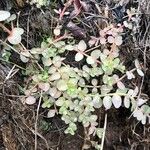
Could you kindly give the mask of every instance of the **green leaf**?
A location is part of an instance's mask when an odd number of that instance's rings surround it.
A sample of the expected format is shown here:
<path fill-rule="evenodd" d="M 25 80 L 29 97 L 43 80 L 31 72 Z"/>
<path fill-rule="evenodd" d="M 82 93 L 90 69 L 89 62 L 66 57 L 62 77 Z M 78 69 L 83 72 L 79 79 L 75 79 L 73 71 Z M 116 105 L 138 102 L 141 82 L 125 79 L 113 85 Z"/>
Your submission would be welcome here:
<path fill-rule="evenodd" d="M 5 49 L 2 53 L 2 58 L 7 61 L 9 61 L 11 54 L 11 53 L 6 50 Z"/>
<path fill-rule="evenodd" d="M 137 105 L 137 103 L 135 99 L 131 99 L 131 105 L 132 103 L 131 111 L 134 111 L 136 109 Z"/>
<path fill-rule="evenodd" d="M 50 88 L 49 93 L 53 98 L 57 92 L 57 91 L 56 87 L 52 87 L 54 88 Z"/>
<path fill-rule="evenodd" d="M 111 77 L 107 75 L 105 75 L 104 74 L 103 79 L 104 84 L 106 84 L 110 86 L 112 86 L 115 82 L 115 81 L 114 77 Z"/>
<path fill-rule="evenodd" d="M 50 108 L 53 104 L 54 103 L 52 99 L 45 99 L 42 105 L 42 108 Z"/>
<path fill-rule="evenodd" d="M 144 115 L 143 114 L 141 110 L 140 109 L 136 109 L 133 113 L 133 116 L 137 118 L 138 121 L 141 121 L 142 120 Z"/>
<path fill-rule="evenodd" d="M 54 103 L 58 106 L 62 106 L 64 104 L 65 100 L 63 97 L 61 97 Z"/>
<path fill-rule="evenodd" d="M 59 114 L 66 115 L 68 114 L 68 111 L 66 107 L 65 106 L 61 106 L 63 107 L 60 107 L 59 112 Z"/>
<path fill-rule="evenodd" d="M 112 104 L 111 97 L 109 96 L 105 96 L 103 99 L 103 104 L 106 109 L 106 110 L 111 108 Z"/>
<path fill-rule="evenodd" d="M 102 138 L 104 130 L 103 128 L 96 128 L 96 134 L 99 138 L 100 140 Z"/>
<path fill-rule="evenodd" d="M 116 95 L 117 93 L 122 94 L 122 95 L 127 93 L 127 88 L 123 89 L 117 89 L 116 91 Z"/>
<path fill-rule="evenodd" d="M 75 61 L 77 61 L 77 62 L 82 60 L 84 57 L 82 53 L 78 52 L 75 56 Z"/>
<path fill-rule="evenodd" d="M 76 130 L 77 130 L 77 127 L 75 123 L 70 123 L 69 126 L 65 131 L 66 134 L 69 133 L 72 135 L 74 135 Z"/>
<path fill-rule="evenodd" d="M 90 65 L 95 63 L 95 61 L 93 57 L 89 56 L 88 56 L 86 60 L 87 63 L 90 64 Z"/>
<path fill-rule="evenodd" d="M 52 64 L 52 60 L 49 58 L 42 57 L 42 61 L 45 67 L 46 66 L 50 66 Z"/>
<path fill-rule="evenodd" d="M 54 81 L 60 79 L 61 77 L 60 73 L 58 72 L 56 72 L 52 74 L 49 78 L 50 81 Z"/>
<path fill-rule="evenodd" d="M 65 80 L 60 80 L 58 81 L 56 87 L 57 85 L 58 90 L 62 91 L 66 91 L 68 88 L 67 84 Z"/>
<path fill-rule="evenodd" d="M 82 40 L 78 43 L 78 50 L 83 51 L 85 51 L 87 47 L 86 43 Z"/>
<path fill-rule="evenodd" d="M 95 59 L 98 59 L 100 57 L 101 53 L 101 51 L 99 50 L 95 50 L 91 52 L 91 57 Z"/>
<path fill-rule="evenodd" d="M 49 68 L 48 73 L 50 74 L 54 74 L 56 71 L 57 70 L 56 67 L 52 66 L 50 67 Z"/>
<path fill-rule="evenodd" d="M 9 11 L 0 10 L 0 21 L 3 21 L 9 18 L 11 14 L 10 13 Z"/>
<path fill-rule="evenodd" d="M 20 43 L 21 41 L 21 36 L 24 32 L 25 31 L 21 28 L 13 28 L 11 32 L 11 35 L 8 36 L 8 40 L 10 43 L 15 45 Z"/>
<path fill-rule="evenodd" d="M 42 82 L 38 84 L 39 88 L 45 92 L 47 92 L 49 90 L 50 86 L 50 84 L 48 83 L 44 83 Z"/>
<path fill-rule="evenodd" d="M 112 100 L 112 102 L 115 108 L 117 108 L 121 107 L 122 101 L 121 96 L 117 95 L 113 95 Z"/>
<path fill-rule="evenodd" d="M 142 70 L 141 69 L 137 69 L 137 73 L 142 77 L 144 76 L 144 74 Z"/>
<path fill-rule="evenodd" d="M 74 46 L 70 45 L 66 45 L 65 48 L 66 50 L 71 51 L 74 49 Z"/>
<path fill-rule="evenodd" d="M 29 105 L 34 105 L 32 104 L 36 103 L 36 98 L 32 96 L 30 96 L 25 99 L 25 103 Z"/>
<path fill-rule="evenodd" d="M 119 46 L 123 43 L 122 36 L 116 36 L 115 39 L 115 43 L 118 47 Z"/>
<path fill-rule="evenodd" d="M 56 110 L 54 109 L 50 109 L 47 114 L 47 117 L 50 118 L 54 117 L 56 112 Z"/>
<path fill-rule="evenodd" d="M 150 106 L 146 105 L 143 105 L 141 108 L 144 114 L 149 115 L 150 113 Z"/>
<path fill-rule="evenodd" d="M 58 49 L 54 48 L 50 47 L 52 48 L 46 48 L 42 53 L 43 57 L 47 58 L 48 60 L 48 58 L 56 56 L 57 52 L 57 50 Z"/>
<path fill-rule="evenodd" d="M 96 121 L 98 117 L 96 116 L 98 115 L 91 115 L 90 117 L 90 121 L 91 123 Z"/>
<path fill-rule="evenodd" d="M 48 44 L 47 43 L 43 41 L 41 44 L 41 48 L 45 49 L 46 47 L 47 49 Z"/>
<path fill-rule="evenodd" d="M 27 63 L 29 60 L 30 59 L 20 54 L 20 59 L 23 63 Z"/>
<path fill-rule="evenodd" d="M 146 115 L 143 115 L 143 117 L 141 121 L 141 122 L 144 126 L 146 123 L 146 117 L 147 119 Z"/>
<path fill-rule="evenodd" d="M 128 95 L 124 97 L 124 106 L 127 108 L 131 107 L 130 106 L 130 99 Z"/>
<path fill-rule="evenodd" d="M 93 101 L 92 102 L 94 107 L 96 108 L 100 108 L 102 105 L 102 100 L 100 99 L 100 95 L 99 94 L 95 94 L 93 98 Z"/>
<path fill-rule="evenodd" d="M 104 95 L 110 92 L 113 88 L 112 86 L 106 85 L 102 85 L 100 89 L 101 90 L 101 94 Z"/>
<path fill-rule="evenodd" d="M 60 42 L 56 42 L 52 44 L 57 48 L 62 48 L 60 47 L 65 46 L 65 42 L 63 41 L 58 41 Z"/>

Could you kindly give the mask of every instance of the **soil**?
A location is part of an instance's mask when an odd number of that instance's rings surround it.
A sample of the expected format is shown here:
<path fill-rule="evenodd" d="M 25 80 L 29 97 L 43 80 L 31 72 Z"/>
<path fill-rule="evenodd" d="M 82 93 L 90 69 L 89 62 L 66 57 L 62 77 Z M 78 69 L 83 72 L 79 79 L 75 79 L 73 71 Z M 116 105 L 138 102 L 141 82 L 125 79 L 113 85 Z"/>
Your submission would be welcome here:
<path fill-rule="evenodd" d="M 19 86 L 23 81 L 23 79 L 20 72 L 17 72 L 11 79 L 4 81 L 12 66 L 13 65 L 1 61 L 0 66 L 0 150 L 34 150 L 34 127 L 36 110 L 35 106 L 26 106 L 21 103 L 19 95 Z M 108 118 L 104 149 L 105 150 L 150 150 L 150 126 L 148 125 L 143 126 L 142 124 L 137 122 L 138 121 L 129 115 L 131 115 L 131 111 L 122 107 L 117 110 L 112 108 L 107 112 Z M 57 8 L 62 7 L 62 3 L 58 0 L 55 5 L 50 6 L 47 8 L 42 7 L 42 10 L 27 4 L 22 0 L 0 0 L 0 10 L 8 10 L 12 13 L 16 13 L 20 12 L 19 17 L 19 21 L 20 27 L 24 28 L 25 32 L 23 39 L 23 44 L 28 48 L 38 47 L 43 39 L 43 37 L 52 34 L 52 26 L 57 23 L 57 16 L 52 17 L 51 10 L 55 7 Z M 66 129 L 66 124 L 57 116 L 51 119 L 47 119 L 44 114 L 46 113 L 41 109 L 39 114 L 38 123 L 38 150 L 44 150 L 48 149 L 53 150 L 82 150 L 84 143 L 85 136 L 84 133 L 84 128 L 78 123 L 78 130 L 74 136 L 64 134 L 64 130 Z M 141 21 L 141 25 L 137 37 L 136 45 L 133 42 L 129 32 L 122 47 L 121 56 L 122 61 L 125 61 L 125 65 L 130 69 L 133 65 L 133 59 L 137 58 L 144 64 L 146 60 L 146 73 L 142 89 L 142 92 L 145 93 L 149 100 L 150 97 L 150 69 L 149 71 L 150 63 L 150 27 L 148 27 L 150 20 L 150 6 L 146 6 L 150 1 L 143 0 L 140 8 L 143 14 Z M 96 16 L 87 18 L 88 14 L 78 16 L 81 21 L 80 24 L 75 24 L 75 20 L 68 17 L 65 17 L 61 23 L 64 28 L 69 30 L 73 34 L 76 39 L 83 39 L 87 41 L 91 35 L 97 35 L 97 28 L 92 24 L 97 18 L 100 22 L 104 22 Z M 11 61 L 22 67 L 25 66 L 19 59 L 17 54 L 12 54 Z M 97 14 L 93 0 L 89 0 L 88 4 L 90 13 Z M 103 109 L 102 112 L 98 112 L 100 117 L 100 122 L 99 126 L 104 126 L 104 116 L 105 112 Z M 115 4 L 105 0 L 100 0 L 99 2 L 102 9 L 107 2 L 112 8 Z M 121 12 L 117 13 L 123 9 L 117 9 L 113 11 L 119 16 L 115 17 L 119 23 L 122 16 Z M 69 55 L 67 55 L 67 61 L 73 65 L 80 67 L 81 64 L 75 64 Z M 137 4 L 131 0 L 127 3 L 126 8 L 138 5 Z M 68 25 L 71 20 L 75 27 L 73 28 Z M 5 35 L 0 32 L 1 38 L 5 39 Z M 140 84 L 141 80 L 140 78 L 135 82 Z M 90 147 L 89 150 L 93 150 L 95 149 Z M 113 19 L 112 16 L 108 19 Z M 70 11 L 73 9 L 71 6 Z M 148 43 L 144 43 L 148 40 Z M 0 45 L 2 50 L 2 45 Z"/>

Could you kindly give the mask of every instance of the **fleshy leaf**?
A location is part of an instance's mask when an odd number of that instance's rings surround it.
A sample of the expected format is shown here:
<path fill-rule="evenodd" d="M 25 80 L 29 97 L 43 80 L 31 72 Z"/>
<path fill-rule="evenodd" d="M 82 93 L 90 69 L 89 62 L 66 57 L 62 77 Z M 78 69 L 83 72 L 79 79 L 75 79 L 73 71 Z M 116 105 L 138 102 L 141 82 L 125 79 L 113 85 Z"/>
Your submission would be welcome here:
<path fill-rule="evenodd" d="M 57 91 L 55 95 L 54 94 L 53 98 L 57 98 L 56 99 L 60 97 L 62 93 L 59 91 Z"/>
<path fill-rule="evenodd" d="M 25 32 L 24 31 L 23 29 L 18 27 L 19 28 L 13 28 L 12 33 L 13 31 L 13 35 L 21 35 Z"/>
<path fill-rule="evenodd" d="M 27 63 L 29 60 L 30 59 L 24 56 L 25 55 L 20 54 L 20 58 L 22 62 Z"/>
<path fill-rule="evenodd" d="M 60 98 L 54 103 L 58 106 L 62 106 L 64 104 L 65 100 L 65 99 L 61 97 L 62 98 Z"/>
<path fill-rule="evenodd" d="M 52 109 L 48 111 L 47 116 L 49 118 L 51 118 L 55 116 L 56 110 L 54 109 Z"/>
<path fill-rule="evenodd" d="M 19 35 L 10 35 L 12 36 L 8 36 L 8 40 L 10 43 L 15 45 L 20 43 L 21 41 L 21 36 Z"/>
<path fill-rule="evenodd" d="M 43 57 L 42 59 L 44 66 L 49 66 L 53 63 L 52 62 L 51 58 L 49 58 L 47 59 Z"/>
<path fill-rule="evenodd" d="M 145 104 L 147 100 L 145 100 L 141 98 L 139 98 L 137 102 L 137 105 L 140 106 L 144 104 L 144 102 Z"/>
<path fill-rule="evenodd" d="M 48 91 L 50 87 L 49 83 L 39 83 L 38 85 L 40 89 L 44 91 L 44 92 Z"/>
<path fill-rule="evenodd" d="M 29 105 L 33 105 L 36 101 L 35 97 L 31 96 L 30 96 L 25 99 L 25 103 Z"/>
<path fill-rule="evenodd" d="M 91 39 L 88 41 L 88 45 L 91 47 L 96 43 L 96 39 Z"/>
<path fill-rule="evenodd" d="M 57 72 L 53 73 L 50 77 L 49 80 L 52 81 L 60 79 L 61 76 L 59 72 Z"/>
<path fill-rule="evenodd" d="M 97 128 L 96 131 L 97 136 L 101 139 L 103 135 L 104 129 L 102 128 Z"/>
<path fill-rule="evenodd" d="M 119 36 L 115 37 L 115 43 L 118 47 L 119 46 L 123 43 L 122 38 L 122 36 Z"/>
<path fill-rule="evenodd" d="M 94 64 L 95 63 L 94 59 L 90 56 L 88 56 L 86 60 L 87 63 L 90 64 Z"/>
<path fill-rule="evenodd" d="M 105 96 L 103 99 L 103 104 L 106 109 L 106 110 L 111 108 L 112 104 L 111 97 L 109 96 Z"/>
<path fill-rule="evenodd" d="M 101 45 L 106 44 L 106 39 L 104 37 L 100 37 L 100 43 L 103 44 Z"/>
<path fill-rule="evenodd" d="M 100 91 L 101 89 L 101 94 L 105 94 L 109 93 L 112 89 L 112 86 L 106 85 L 102 85 Z"/>
<path fill-rule="evenodd" d="M 121 106 L 122 102 L 121 96 L 117 95 L 114 95 L 112 98 L 112 102 L 115 108 L 119 108 Z"/>
<path fill-rule="evenodd" d="M 10 12 L 2 10 L 0 10 L 0 21 L 3 21 L 9 18 L 10 16 Z"/>
<path fill-rule="evenodd" d="M 150 113 L 150 107 L 147 105 L 143 105 L 141 108 L 142 112 L 147 115 L 149 115 Z"/>
<path fill-rule="evenodd" d="M 85 51 L 87 47 L 87 45 L 84 40 L 81 40 L 78 44 L 78 50 L 83 51 Z"/>
<path fill-rule="evenodd" d="M 19 44 L 21 41 L 21 36 L 24 32 L 25 31 L 21 28 L 13 28 L 11 32 L 11 35 L 8 36 L 8 40 L 10 43 L 16 45 L 14 44 Z"/>
<path fill-rule="evenodd" d="M 97 59 L 100 57 L 101 53 L 101 51 L 99 50 L 95 50 L 91 52 L 91 54 L 92 58 Z"/>
<path fill-rule="evenodd" d="M 132 97 L 138 96 L 137 95 L 139 91 L 138 87 L 136 86 L 133 92 Z"/>
<path fill-rule="evenodd" d="M 124 106 L 127 108 L 131 107 L 130 106 L 130 100 L 128 95 L 124 97 Z"/>
<path fill-rule="evenodd" d="M 56 27 L 53 32 L 54 32 L 55 37 L 56 36 L 59 36 L 60 34 L 60 28 L 58 27 Z"/>
<path fill-rule="evenodd" d="M 79 51 L 75 56 L 75 61 L 77 61 L 77 62 L 82 60 L 84 58 L 83 53 L 82 55 Z"/>
<path fill-rule="evenodd" d="M 48 71 L 49 74 L 54 74 L 56 71 L 57 70 L 56 67 L 52 66 L 51 66 Z"/>
<path fill-rule="evenodd" d="M 108 39 L 108 42 L 112 44 L 113 42 L 114 44 L 114 37 L 112 36 L 108 36 L 107 41 Z"/>
<path fill-rule="evenodd" d="M 57 90 L 54 86 L 53 88 L 50 88 L 49 93 L 53 98 L 57 92 Z"/>
<path fill-rule="evenodd" d="M 58 81 L 56 87 L 57 85 L 58 90 L 62 91 L 66 91 L 68 88 L 68 87 L 65 80 L 60 80 Z"/>
<path fill-rule="evenodd" d="M 74 48 L 74 46 L 70 45 L 66 45 L 65 48 L 67 50 L 72 51 Z"/>
<path fill-rule="evenodd" d="M 141 67 L 138 59 L 135 59 L 135 67 L 138 69 L 142 68 Z"/>
<path fill-rule="evenodd" d="M 100 108 L 102 105 L 102 100 L 100 98 L 99 94 L 95 94 L 95 97 L 94 95 L 92 103 L 95 108 Z"/>
<path fill-rule="evenodd" d="M 142 70 L 141 69 L 137 69 L 137 73 L 142 77 L 144 76 L 144 74 Z"/>
<path fill-rule="evenodd" d="M 96 86 L 98 84 L 98 80 L 96 79 L 92 79 L 91 83 L 92 83 L 93 86 Z"/>
<path fill-rule="evenodd" d="M 135 78 L 134 74 L 132 72 L 128 71 L 126 72 L 127 78 L 127 79 L 132 80 L 130 79 Z"/>
<path fill-rule="evenodd" d="M 7 23 L 8 22 L 12 21 L 16 19 L 16 15 L 14 14 L 13 14 L 7 19 Z"/>
<path fill-rule="evenodd" d="M 143 114 L 141 110 L 137 109 L 133 112 L 133 116 L 137 118 L 137 120 L 141 121 L 143 118 Z"/>
<path fill-rule="evenodd" d="M 146 123 L 146 115 L 143 115 L 143 117 L 141 121 L 141 122 L 144 126 Z"/>
<path fill-rule="evenodd" d="M 95 122 L 97 119 L 98 118 L 97 115 L 91 115 L 90 118 L 90 122 Z"/>

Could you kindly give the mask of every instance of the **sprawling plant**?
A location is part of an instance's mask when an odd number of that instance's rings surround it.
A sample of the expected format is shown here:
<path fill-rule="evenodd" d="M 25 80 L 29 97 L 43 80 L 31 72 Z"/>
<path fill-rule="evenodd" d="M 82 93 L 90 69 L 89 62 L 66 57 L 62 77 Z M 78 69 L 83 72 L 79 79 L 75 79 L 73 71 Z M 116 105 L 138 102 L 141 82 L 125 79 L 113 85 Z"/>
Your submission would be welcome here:
<path fill-rule="evenodd" d="M 32 5 L 33 4 L 37 4 L 35 5 L 39 8 L 42 6 L 47 6 L 50 2 L 50 0 L 30 0 L 30 4 Z"/>
<path fill-rule="evenodd" d="M 96 113 L 97 110 L 103 108 L 107 110 L 114 106 L 117 109 L 123 106 L 131 109 L 133 116 L 135 117 L 145 125 L 147 118 L 150 118 L 150 108 L 147 104 L 147 99 L 142 97 L 140 89 L 136 85 L 132 88 L 130 88 L 122 82 L 124 78 L 131 80 L 137 77 L 138 74 L 142 78 L 144 75 L 142 68 L 138 60 L 135 60 L 135 67 L 131 70 L 127 70 L 120 59 L 119 55 L 120 47 L 123 42 L 123 36 L 124 28 L 128 28 L 131 29 L 131 25 L 134 20 L 130 11 L 128 11 L 129 17 L 128 22 L 124 22 L 123 24 L 110 24 L 99 31 L 99 37 L 91 37 L 88 43 L 83 40 L 77 41 L 72 41 L 72 37 L 68 37 L 67 39 L 60 38 L 61 29 L 57 26 L 54 30 L 54 34 L 56 38 L 50 37 L 44 40 L 39 48 L 33 48 L 30 50 L 19 51 L 21 60 L 25 63 L 27 63 L 26 71 L 23 72 L 27 79 L 25 84 L 24 91 L 25 96 L 23 102 L 29 105 L 32 105 L 40 99 L 42 100 L 42 107 L 48 110 L 47 115 L 48 118 L 53 117 L 58 114 L 60 114 L 62 119 L 68 126 L 65 132 L 74 135 L 77 128 L 77 122 L 83 123 L 82 124 L 86 130 L 87 136 L 96 135 L 101 139 L 103 134 L 103 129 L 98 127 L 98 116 Z M 14 28 L 7 40 L 13 44 L 19 44 L 21 41 L 22 30 L 18 28 Z M 78 65 L 76 67 L 71 63 L 67 63 L 67 54 L 69 54 Z M 91 141 L 95 148 L 100 149 L 101 146 L 97 142 Z"/>
<path fill-rule="evenodd" d="M 116 26 L 111 24 L 111 25 L 103 29 L 100 33 L 100 38 L 98 39 L 100 42 L 99 48 L 92 48 L 88 49 L 88 44 L 83 40 L 82 40 L 75 44 L 74 42 L 70 43 L 62 40 L 59 41 L 48 38 L 42 43 L 40 48 L 34 48 L 29 51 L 32 57 L 26 58 L 31 62 L 26 71 L 26 75 L 30 77 L 29 85 L 25 90 L 26 97 L 24 102 L 30 105 L 35 103 L 40 98 L 42 90 L 42 107 L 48 109 L 47 117 L 53 117 L 57 114 L 60 114 L 62 119 L 69 126 L 64 132 L 74 135 L 77 128 L 77 122 L 81 122 L 84 127 L 86 128 L 88 136 L 93 135 L 97 135 L 100 139 L 103 134 L 103 129 L 98 127 L 98 116 L 95 112 L 102 107 L 103 107 L 107 110 L 114 106 L 117 109 L 123 106 L 127 108 L 130 108 L 136 118 L 144 124 L 146 123 L 146 118 L 148 118 L 150 113 L 150 107 L 146 103 L 146 99 L 141 97 L 139 88 L 136 86 L 132 89 L 126 86 L 125 85 L 122 80 L 125 78 L 131 80 L 135 78 L 135 71 L 142 77 L 144 76 L 141 66 L 138 60 L 135 60 L 135 68 L 127 71 L 124 66 L 119 57 L 119 47 L 123 42 L 121 33 L 123 32 L 123 26 Z M 68 54 L 69 52 L 76 62 L 81 63 L 80 67 L 74 67 L 66 62 L 62 54 Z M 93 145 L 99 150 L 100 145 L 97 143 Z"/>

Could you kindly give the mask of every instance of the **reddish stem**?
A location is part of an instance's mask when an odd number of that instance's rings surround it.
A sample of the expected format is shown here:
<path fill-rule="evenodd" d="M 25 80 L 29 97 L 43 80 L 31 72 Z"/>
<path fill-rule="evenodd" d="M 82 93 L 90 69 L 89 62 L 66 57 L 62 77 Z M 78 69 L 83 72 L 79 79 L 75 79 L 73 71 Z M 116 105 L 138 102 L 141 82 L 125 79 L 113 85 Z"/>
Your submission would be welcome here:
<path fill-rule="evenodd" d="M 11 35 L 11 31 L 1 23 L 0 22 L 0 27 L 6 32 L 10 35 Z"/>
<path fill-rule="evenodd" d="M 69 0 L 69 1 L 65 3 L 65 6 L 60 14 L 59 19 L 60 21 L 64 15 L 65 12 L 67 8 L 71 5 L 74 0 Z"/>
<path fill-rule="evenodd" d="M 66 38 L 68 38 L 69 35 L 65 33 L 64 35 L 57 38 L 52 42 L 55 43 Z"/>

